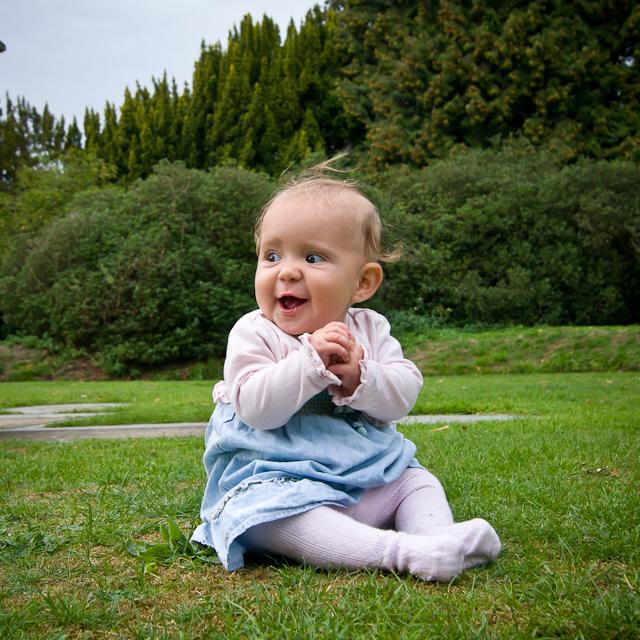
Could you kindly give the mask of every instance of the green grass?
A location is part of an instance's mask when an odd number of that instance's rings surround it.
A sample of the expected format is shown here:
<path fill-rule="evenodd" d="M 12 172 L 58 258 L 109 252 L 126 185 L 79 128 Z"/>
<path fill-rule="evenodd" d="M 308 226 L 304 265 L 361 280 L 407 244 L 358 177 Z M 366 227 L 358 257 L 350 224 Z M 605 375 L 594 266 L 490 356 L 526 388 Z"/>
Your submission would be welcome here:
<path fill-rule="evenodd" d="M 498 413 L 512 413 L 518 415 L 548 415 L 560 407 L 567 411 L 584 409 L 588 411 L 597 407 L 609 408 L 615 410 L 637 401 L 640 396 L 640 372 L 607 372 L 603 373 L 500 375 L 426 377 L 413 413 L 418 414 L 450 413 L 455 414 Z"/>
<path fill-rule="evenodd" d="M 425 424 L 402 428 L 418 447 L 417 458 L 442 480 L 457 520 L 483 516 L 496 527 L 505 548 L 495 563 L 465 572 L 450 584 L 425 584 L 408 576 L 371 572 L 322 571 L 254 557 L 245 568 L 230 575 L 219 566 L 178 554 L 168 565 L 140 560 L 127 552 L 127 544 L 163 543 L 161 526 L 171 517 L 187 536 L 196 525 L 205 478 L 201 463 L 203 444 L 199 438 L 110 441 L 87 440 L 68 443 L 0 441 L 0 637 L 5 638 L 364 638 L 590 638 L 638 638 L 640 625 L 640 459 L 640 374 L 618 373 L 427 377 L 419 405 L 423 411 L 446 412 L 453 410 L 508 411 L 523 415 L 519 421 L 455 424 L 442 431 Z M 211 383 L 145 383 L 13 384 L 0 385 L 2 405 L 79 401 L 130 401 L 151 410 L 156 396 L 180 406 L 181 421 L 185 407 L 210 400 Z"/>
<path fill-rule="evenodd" d="M 400 336 L 406 356 L 416 362 L 425 375 L 435 375 L 505 373 L 541 373 L 640 370 L 640 325 L 622 327 L 514 327 L 496 330 L 472 331 L 457 329 L 425 329 L 415 332 L 406 332 Z"/>
<path fill-rule="evenodd" d="M 134 424 L 180 422 L 206 422 L 211 414 L 213 406 L 211 395 L 213 385 L 211 381 L 156 382 L 146 381 L 126 381 L 86 382 L 58 381 L 54 382 L 13 382 L 0 384 L 0 411 L 14 407 L 44 404 L 121 402 L 127 405 L 94 417 L 55 424 L 59 426 L 71 424 L 78 426 L 98 424 Z"/>
<path fill-rule="evenodd" d="M 559 376 L 554 374 L 486 375 L 427 377 L 413 413 L 418 414 L 439 414 L 513 413 L 520 415 L 544 415 L 560 402 L 567 410 L 571 407 L 578 409 L 585 405 L 617 407 L 640 397 L 640 372 L 608 372 L 596 374 L 575 374 Z M 56 427 L 67 425 L 134 424 L 180 422 L 207 422 L 212 410 L 211 394 L 213 381 L 153 382 L 140 381 L 124 382 L 63 382 L 0 383 L 0 409 L 38 404 L 120 402 L 128 405 L 110 412 L 66 422 L 56 423 Z"/>

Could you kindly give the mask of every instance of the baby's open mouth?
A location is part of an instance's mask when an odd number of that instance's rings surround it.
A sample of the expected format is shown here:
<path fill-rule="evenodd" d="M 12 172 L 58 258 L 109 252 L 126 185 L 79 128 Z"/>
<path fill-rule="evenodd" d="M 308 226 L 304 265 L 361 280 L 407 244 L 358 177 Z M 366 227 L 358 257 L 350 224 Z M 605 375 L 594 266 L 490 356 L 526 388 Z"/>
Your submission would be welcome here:
<path fill-rule="evenodd" d="M 280 298 L 279 300 L 281 307 L 284 311 L 294 311 L 302 305 L 308 300 L 292 296 L 287 295 Z"/>

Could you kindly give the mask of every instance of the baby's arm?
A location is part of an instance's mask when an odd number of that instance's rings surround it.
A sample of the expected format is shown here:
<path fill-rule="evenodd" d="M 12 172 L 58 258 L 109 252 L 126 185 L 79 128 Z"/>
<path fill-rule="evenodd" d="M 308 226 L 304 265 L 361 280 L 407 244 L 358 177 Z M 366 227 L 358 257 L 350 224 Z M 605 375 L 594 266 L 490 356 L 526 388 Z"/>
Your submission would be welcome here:
<path fill-rule="evenodd" d="M 308 400 L 331 384 L 339 383 L 339 379 L 327 370 L 321 358 L 308 339 L 303 338 L 301 347 L 292 351 L 280 359 L 275 352 L 277 345 L 269 343 L 273 338 L 257 324 L 241 319 L 230 332 L 224 375 L 231 403 L 243 422 L 257 429 L 273 429 L 284 425 Z"/>
<path fill-rule="evenodd" d="M 329 389 L 337 405 L 346 405 L 359 410 L 381 422 L 389 422 L 397 420 L 407 415 L 414 406 L 422 386 L 422 375 L 412 362 L 404 358 L 401 347 L 397 340 L 391 336 L 389 325 L 384 316 L 368 311 L 357 315 L 355 319 L 368 338 L 368 345 L 358 345 L 364 354 L 358 360 L 359 373 L 358 384 L 353 387 L 343 376 L 343 386 L 332 385 Z M 342 375 L 338 367 L 329 366 L 333 373 Z"/>

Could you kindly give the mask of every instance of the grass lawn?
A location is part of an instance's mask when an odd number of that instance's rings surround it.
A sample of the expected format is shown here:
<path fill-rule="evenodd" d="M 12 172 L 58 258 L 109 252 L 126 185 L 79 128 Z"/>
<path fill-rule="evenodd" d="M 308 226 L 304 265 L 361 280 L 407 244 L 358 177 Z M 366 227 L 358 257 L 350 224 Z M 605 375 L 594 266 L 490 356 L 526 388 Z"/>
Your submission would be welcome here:
<path fill-rule="evenodd" d="M 213 381 L 163 381 L 159 382 L 139 381 L 124 382 L 120 381 L 90 382 L 56 381 L 52 382 L 9 382 L 0 384 L 0 411 L 13 407 L 46 404 L 81 403 L 102 403 L 121 402 L 123 406 L 115 410 L 89 418 L 57 423 L 56 426 L 72 424 L 78 426 L 97 424 L 134 424 L 180 422 L 207 422 L 213 408 L 211 392 L 213 387 Z"/>
<path fill-rule="evenodd" d="M 585 405 L 601 406 L 613 409 L 625 406 L 640 398 L 640 373 L 632 371 L 596 373 L 496 375 L 428 376 L 412 414 L 440 414 L 511 413 L 521 415 L 546 415 L 557 410 L 583 409 Z M 16 382 L 0 384 L 0 411 L 13 407 L 40 404 L 115 402 L 125 403 L 121 408 L 91 417 L 56 423 L 56 427 L 67 425 L 133 424 L 183 422 L 207 422 L 213 407 L 211 396 L 213 381 L 152 382 L 148 381 L 134 381 L 82 382 L 60 381 L 56 382 Z"/>
<path fill-rule="evenodd" d="M 110 441 L 87 440 L 69 443 L 0 441 L 0 638 L 417 638 L 638 638 L 640 633 L 640 373 L 630 372 L 426 377 L 417 412 L 513 412 L 523 417 L 510 422 L 452 423 L 447 430 L 419 424 L 402 428 L 418 447 L 418 459 L 442 480 L 457 520 L 483 516 L 494 525 L 505 545 L 496 562 L 467 572 L 449 584 L 424 584 L 409 576 L 372 572 L 322 571 L 254 557 L 243 570 L 230 574 L 217 565 L 176 552 L 168 563 L 137 559 L 126 550 L 129 543 L 162 543 L 161 527 L 171 517 L 187 537 L 196 525 L 205 477 L 201 463 L 203 444 L 199 438 Z M 133 406 L 114 415 L 118 421 L 205 421 L 211 409 L 211 382 L 15 383 L 0 384 L 0 407 L 58 402 L 125 401 Z"/>
<path fill-rule="evenodd" d="M 480 331 L 449 328 L 406 330 L 399 336 L 407 356 L 417 364 L 425 375 L 449 375 L 453 374 L 595 372 L 623 370 L 640 370 L 640 325 L 620 327 L 560 326 L 513 327 Z"/>

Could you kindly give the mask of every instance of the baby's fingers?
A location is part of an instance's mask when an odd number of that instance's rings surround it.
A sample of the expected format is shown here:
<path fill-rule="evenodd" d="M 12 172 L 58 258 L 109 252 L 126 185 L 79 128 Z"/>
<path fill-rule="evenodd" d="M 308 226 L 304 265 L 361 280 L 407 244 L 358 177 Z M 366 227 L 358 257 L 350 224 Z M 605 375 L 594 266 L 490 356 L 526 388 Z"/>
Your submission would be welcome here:
<path fill-rule="evenodd" d="M 331 356 L 330 360 L 331 364 L 346 362 L 350 359 L 350 353 L 348 348 L 344 346 L 341 342 L 336 342 L 330 341 L 326 343 L 326 347 L 328 352 Z"/>
<path fill-rule="evenodd" d="M 335 332 L 327 331 L 325 327 L 313 333 L 310 338 L 310 344 L 318 353 L 326 366 L 332 361 L 341 360 L 345 361 L 349 359 L 350 346 L 349 341 L 341 332 Z"/>
<path fill-rule="evenodd" d="M 345 346 L 348 345 L 351 335 L 347 327 L 342 323 L 337 322 L 333 322 L 328 324 L 320 330 L 328 339 L 332 339 L 334 341 L 338 341 L 338 337 L 344 338 L 345 342 Z"/>
<path fill-rule="evenodd" d="M 351 335 L 349 345 L 350 355 L 350 359 L 354 359 L 358 362 L 363 359 L 364 355 L 364 351 L 361 345 L 357 342 L 353 336 Z"/>

